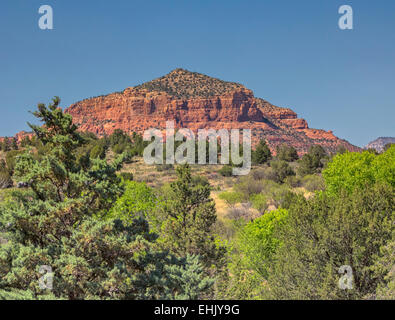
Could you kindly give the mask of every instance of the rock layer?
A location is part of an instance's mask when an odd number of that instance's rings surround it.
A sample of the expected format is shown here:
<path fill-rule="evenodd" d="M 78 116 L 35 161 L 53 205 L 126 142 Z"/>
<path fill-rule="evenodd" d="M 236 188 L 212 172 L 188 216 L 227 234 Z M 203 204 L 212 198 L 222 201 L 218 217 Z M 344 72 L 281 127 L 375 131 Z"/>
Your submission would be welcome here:
<path fill-rule="evenodd" d="M 296 113 L 290 109 L 275 106 L 265 100 L 255 97 L 252 91 L 239 84 L 227 82 L 181 69 L 176 69 L 168 75 L 136 87 L 130 87 L 121 92 L 83 100 L 72 105 L 65 111 L 73 116 L 74 121 L 82 131 L 89 131 L 101 136 L 105 134 L 110 134 L 116 129 L 121 129 L 128 133 L 137 132 L 141 134 L 147 129 L 152 128 L 164 129 L 167 120 L 174 120 L 176 128 L 190 128 L 195 132 L 199 129 L 208 128 L 217 129 L 252 129 L 253 145 L 261 139 L 266 139 L 273 152 L 278 144 L 285 143 L 294 146 L 300 154 L 305 153 L 312 144 L 320 144 L 332 153 L 341 145 L 354 152 L 361 149 L 343 140 L 338 138 L 330 131 L 309 128 L 306 120 L 297 117 Z"/>

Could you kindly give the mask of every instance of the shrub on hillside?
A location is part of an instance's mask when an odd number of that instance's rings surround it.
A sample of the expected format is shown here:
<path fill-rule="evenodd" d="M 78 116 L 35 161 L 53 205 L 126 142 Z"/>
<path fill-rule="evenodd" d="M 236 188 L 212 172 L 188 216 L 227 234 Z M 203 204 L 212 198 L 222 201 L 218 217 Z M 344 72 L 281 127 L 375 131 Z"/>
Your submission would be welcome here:
<path fill-rule="evenodd" d="M 263 195 L 265 194 L 259 193 L 261 194 L 255 194 L 250 197 L 250 201 L 252 205 L 252 207 L 258 211 L 261 214 L 265 213 L 266 209 L 267 211 L 268 205 L 267 196 Z"/>
<path fill-rule="evenodd" d="M 325 182 L 321 175 L 316 174 L 314 175 L 308 175 L 302 178 L 302 186 L 307 190 L 311 192 L 313 192 L 323 190 L 325 189 Z"/>
<path fill-rule="evenodd" d="M 242 202 L 244 197 L 242 193 L 227 191 L 229 192 L 224 192 L 220 193 L 218 197 L 222 200 L 224 200 L 228 206 L 233 208 L 237 203 L 241 203 Z"/>
<path fill-rule="evenodd" d="M 275 161 L 271 161 L 270 165 L 274 172 L 275 176 L 275 181 L 279 183 L 283 183 L 285 178 L 289 176 L 293 176 L 296 174 L 295 173 L 286 161 L 281 160 L 277 160 Z"/>
<path fill-rule="evenodd" d="M 192 176 L 192 183 L 197 186 L 210 186 L 210 183 L 206 176 L 199 175 L 194 175 L 196 176 Z"/>
<path fill-rule="evenodd" d="M 1 172 L 0 170 L 0 189 L 3 189 L 8 188 L 13 186 L 13 182 L 11 177 L 7 171 L 2 170 Z"/>
<path fill-rule="evenodd" d="M 328 155 L 323 147 L 319 145 L 314 145 L 310 147 L 310 148 L 308 153 L 304 154 L 302 158 L 297 162 L 299 162 L 298 173 L 301 176 L 318 173 L 322 170 L 328 159 Z"/>
<path fill-rule="evenodd" d="M 264 167 L 258 168 L 253 171 L 252 170 L 252 175 L 255 180 L 269 180 L 276 181 L 277 177 L 275 172 L 274 169 L 266 165 Z"/>
<path fill-rule="evenodd" d="M 133 179 L 134 177 L 132 172 L 121 172 L 120 175 L 124 181 L 133 181 Z"/>
<path fill-rule="evenodd" d="M 229 177 L 233 175 L 233 171 L 232 167 L 228 165 L 224 165 L 218 172 L 224 177 Z"/>
<path fill-rule="evenodd" d="M 295 148 L 286 144 L 282 144 L 279 146 L 277 146 L 276 151 L 276 158 L 279 160 L 290 162 L 298 160 L 299 157 Z"/>
<path fill-rule="evenodd" d="M 297 176 L 289 176 L 284 179 L 284 183 L 291 188 L 297 188 L 301 186 L 302 184 L 301 178 Z"/>
<path fill-rule="evenodd" d="M 238 184 L 234 185 L 234 190 L 239 193 L 243 195 L 244 200 L 248 201 L 252 195 L 261 193 L 263 189 L 263 181 L 258 181 L 251 179 L 248 177 L 243 177 Z"/>

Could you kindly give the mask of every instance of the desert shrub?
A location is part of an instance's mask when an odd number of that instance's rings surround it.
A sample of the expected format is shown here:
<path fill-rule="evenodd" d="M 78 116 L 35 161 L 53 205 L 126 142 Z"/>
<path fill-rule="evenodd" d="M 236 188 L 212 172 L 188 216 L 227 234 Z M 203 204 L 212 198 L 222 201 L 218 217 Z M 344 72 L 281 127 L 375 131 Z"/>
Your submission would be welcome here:
<path fill-rule="evenodd" d="M 280 160 L 276 160 L 278 161 L 272 161 L 270 164 L 275 174 L 275 181 L 279 183 L 283 183 L 283 182 L 286 177 L 295 175 L 295 173 L 286 161 Z"/>
<path fill-rule="evenodd" d="M 284 205 L 286 202 L 288 198 L 289 194 L 290 191 L 288 187 L 284 185 L 276 185 L 278 186 L 270 190 L 270 193 L 269 193 L 274 205 L 277 207 L 284 207 Z"/>
<path fill-rule="evenodd" d="M 300 177 L 294 176 L 289 176 L 284 179 L 284 183 L 288 186 L 292 188 L 297 188 L 301 186 L 302 185 L 302 181 L 301 181 Z"/>
<path fill-rule="evenodd" d="M 117 154 L 120 154 L 126 150 L 128 146 L 126 143 L 121 143 L 114 145 L 112 148 L 113 152 Z"/>
<path fill-rule="evenodd" d="M 106 149 L 104 145 L 100 144 L 95 144 L 90 151 L 90 157 L 96 159 L 96 158 L 103 159 L 105 158 L 106 154 Z"/>
<path fill-rule="evenodd" d="M 218 171 L 220 175 L 221 174 L 224 177 L 229 177 L 233 175 L 233 170 L 231 166 L 227 165 L 224 166 Z"/>
<path fill-rule="evenodd" d="M 343 191 L 338 195 L 329 195 L 325 192 L 307 200 L 301 198 L 290 207 L 287 223 L 278 233 L 282 245 L 276 253 L 276 258 L 270 267 L 268 282 L 270 289 L 265 291 L 271 299 L 360 299 L 375 296 L 377 288 L 387 287 L 391 284 L 386 282 L 386 277 L 393 264 L 393 255 L 386 255 L 382 250 L 391 241 L 394 227 L 394 189 L 386 184 L 372 186 L 368 188 L 357 188 L 348 193 Z M 352 268 L 353 278 L 353 290 L 342 290 L 339 286 L 339 268 L 344 265 L 348 265 Z M 386 261 L 376 268 L 377 262 L 382 256 Z"/>
<path fill-rule="evenodd" d="M 311 192 L 313 192 L 326 189 L 325 188 L 325 184 L 324 180 L 321 175 L 316 175 L 308 175 L 302 178 L 302 186 L 307 190 Z"/>
<path fill-rule="evenodd" d="M 279 146 L 277 146 L 276 151 L 276 156 L 278 160 L 286 161 L 287 162 L 291 162 L 299 159 L 297 152 L 295 148 L 286 144 L 282 144 Z"/>
<path fill-rule="evenodd" d="M 0 172 L 0 189 L 4 189 L 7 188 L 12 187 L 13 183 L 13 181 L 8 171 L 2 170 Z"/>
<path fill-rule="evenodd" d="M 121 172 L 120 175 L 124 181 L 133 181 L 133 177 L 134 177 L 132 172 Z"/>
<path fill-rule="evenodd" d="M 158 164 L 160 165 L 156 165 L 156 170 L 159 172 L 168 171 L 174 169 L 174 165 L 172 164 Z"/>
<path fill-rule="evenodd" d="M 192 176 L 192 183 L 197 186 L 199 185 L 202 186 L 210 186 L 210 183 L 207 177 L 200 175 L 196 175 Z"/>
<path fill-rule="evenodd" d="M 263 293 L 267 287 L 265 278 L 269 267 L 278 248 L 281 244 L 276 234 L 280 226 L 285 223 L 287 218 L 285 210 L 278 210 L 267 213 L 251 222 L 246 223 L 241 220 L 233 222 L 237 234 L 233 237 L 232 248 L 230 252 L 229 277 L 223 285 L 223 298 L 232 299 L 249 299 L 251 300 L 262 299 Z"/>
<path fill-rule="evenodd" d="M 8 151 L 6 155 L 6 161 L 7 169 L 10 175 L 12 175 L 14 171 L 17 158 L 23 153 L 23 151 L 13 150 L 9 151 Z"/>
<path fill-rule="evenodd" d="M 266 165 L 264 167 L 258 168 L 252 172 L 252 175 L 255 180 L 262 180 L 264 179 L 269 180 L 276 181 L 277 177 L 275 172 L 274 169 Z"/>
<path fill-rule="evenodd" d="M 299 198 L 304 198 L 304 196 L 303 194 L 295 193 L 291 191 L 287 191 L 283 196 L 281 200 L 281 208 L 288 209 L 286 210 L 290 209 L 290 207 L 298 201 L 299 201 Z"/>
<path fill-rule="evenodd" d="M 125 184 L 125 191 L 122 196 L 117 199 L 114 205 L 111 209 L 109 213 L 108 217 L 112 219 L 120 219 L 125 222 L 130 223 L 137 217 L 141 216 L 147 219 L 149 215 L 160 203 L 153 190 L 149 187 L 143 182 L 126 181 Z"/>
<path fill-rule="evenodd" d="M 249 200 L 252 195 L 261 193 L 263 189 L 263 181 L 258 181 L 251 179 L 248 177 L 244 177 L 242 178 L 241 178 L 239 183 L 234 185 L 234 190 L 239 193 L 243 194 L 244 198 L 244 200 Z"/>
<path fill-rule="evenodd" d="M 258 210 L 259 213 L 262 214 L 266 211 L 268 207 L 267 198 L 268 197 L 261 193 L 259 194 L 255 194 L 250 197 L 250 201 L 254 209 Z"/>
<path fill-rule="evenodd" d="M 262 168 L 258 168 L 254 170 L 251 173 L 252 176 L 254 180 L 260 180 L 265 179 L 265 170 Z"/>
<path fill-rule="evenodd" d="M 228 191 L 230 192 L 224 192 L 218 195 L 220 199 L 225 201 L 229 207 L 234 207 L 237 203 L 241 203 L 242 202 L 244 197 L 242 193 L 236 192 L 232 192 Z"/>
<path fill-rule="evenodd" d="M 244 203 L 237 207 L 235 207 L 228 209 L 226 216 L 226 218 L 234 220 L 240 220 L 238 219 L 248 220 L 252 220 L 253 217 L 251 212 L 250 209 L 250 204 L 248 203 Z"/>
<path fill-rule="evenodd" d="M 245 258 L 246 266 L 254 272 L 257 272 L 262 278 L 266 278 L 268 274 L 268 267 L 272 260 L 274 255 L 281 243 L 281 242 L 275 235 L 276 229 L 285 223 L 288 215 L 288 211 L 284 209 L 280 209 L 269 212 L 249 223 L 243 228 L 241 230 L 238 236 L 239 245 L 239 249 Z"/>

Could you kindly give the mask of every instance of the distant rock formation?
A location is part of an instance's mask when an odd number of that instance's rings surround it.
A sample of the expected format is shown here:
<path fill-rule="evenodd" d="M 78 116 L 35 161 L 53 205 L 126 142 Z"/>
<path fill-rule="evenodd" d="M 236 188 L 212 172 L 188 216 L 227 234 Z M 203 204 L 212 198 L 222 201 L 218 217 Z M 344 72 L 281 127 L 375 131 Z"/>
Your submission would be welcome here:
<path fill-rule="evenodd" d="M 393 143 L 395 143 L 395 137 L 380 137 L 375 140 L 371 142 L 364 147 L 364 149 L 374 149 L 378 152 L 382 152 L 384 149 L 385 145 Z"/>

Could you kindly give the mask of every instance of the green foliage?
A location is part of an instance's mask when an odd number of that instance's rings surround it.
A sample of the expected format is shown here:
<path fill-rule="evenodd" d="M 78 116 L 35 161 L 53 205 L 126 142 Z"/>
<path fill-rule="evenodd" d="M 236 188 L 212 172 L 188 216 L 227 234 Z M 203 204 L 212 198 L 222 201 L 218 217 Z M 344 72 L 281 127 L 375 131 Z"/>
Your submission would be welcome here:
<path fill-rule="evenodd" d="M 262 299 L 263 293 L 266 289 L 266 279 L 268 275 L 268 269 L 281 243 L 276 234 L 281 225 L 287 222 L 287 210 L 282 209 L 267 213 L 253 221 L 246 224 L 240 224 L 239 220 L 234 227 L 238 230 L 231 249 L 229 269 L 230 274 L 223 285 L 223 291 L 222 298 L 229 299 Z"/>
<path fill-rule="evenodd" d="M 337 194 L 344 190 L 351 192 L 356 188 L 369 188 L 373 185 L 378 182 L 388 183 L 390 186 L 395 187 L 395 146 L 393 146 L 385 152 L 379 155 L 374 154 L 366 151 L 361 153 L 348 153 L 336 155 L 323 172 L 323 176 L 329 193 Z"/>
<path fill-rule="evenodd" d="M 242 229 L 239 235 L 239 247 L 240 253 L 244 256 L 247 267 L 257 273 L 263 278 L 267 278 L 268 274 L 268 267 L 273 260 L 273 256 L 282 242 L 275 236 L 276 229 L 280 226 L 285 223 L 288 215 L 288 211 L 284 209 L 279 209 L 277 210 L 271 211 L 249 223 Z"/>
<path fill-rule="evenodd" d="M 263 194 L 255 194 L 250 197 L 250 201 L 252 205 L 253 208 L 257 210 L 260 214 L 264 214 L 268 207 L 268 201 L 267 196 L 266 196 Z"/>
<path fill-rule="evenodd" d="M 173 264 L 165 266 L 165 271 L 168 275 L 170 285 L 168 284 L 164 286 L 167 290 L 166 294 L 161 299 L 190 300 L 196 300 L 200 298 L 202 293 L 207 291 L 211 288 L 215 281 L 215 280 L 206 276 L 204 272 L 204 268 L 198 256 L 188 255 L 182 265 Z M 171 291 L 176 288 L 175 292 Z"/>
<path fill-rule="evenodd" d="M 207 177 L 199 175 L 195 175 L 193 176 L 192 177 L 192 182 L 196 187 L 197 185 L 204 186 L 209 186 L 210 188 L 210 183 Z"/>
<path fill-rule="evenodd" d="M 213 232 L 213 228 L 217 218 L 216 213 L 215 205 L 213 201 L 210 197 L 210 186 L 195 185 L 192 181 L 190 169 L 188 165 L 185 165 L 177 167 L 178 180 L 170 184 L 171 191 L 169 194 L 163 210 L 164 218 L 161 237 L 163 245 L 176 255 L 183 256 L 190 254 L 201 256 L 206 267 L 210 268 L 213 266 L 220 267 L 224 253 L 222 246 L 217 244 Z"/>
<path fill-rule="evenodd" d="M 302 176 L 306 176 L 305 175 L 318 173 L 323 169 L 324 165 L 327 160 L 328 156 L 325 150 L 322 146 L 318 145 L 313 145 L 309 150 L 309 152 L 303 155 L 303 156 L 299 161 L 298 175 Z"/>
<path fill-rule="evenodd" d="M 266 165 L 256 169 L 252 172 L 252 175 L 255 180 L 267 180 L 276 181 L 277 177 L 275 171 L 274 173 L 274 169 Z"/>
<path fill-rule="evenodd" d="M 322 177 L 321 176 L 316 174 L 317 175 L 306 175 L 302 180 L 302 184 L 305 189 L 311 192 L 320 191 L 325 189 L 325 183 Z"/>
<path fill-rule="evenodd" d="M 142 156 L 145 147 L 147 146 L 148 142 L 143 141 L 143 137 L 135 132 L 130 136 L 120 129 L 116 129 L 107 139 L 109 145 L 116 154 L 120 154 L 126 151 L 131 156 L 135 156 L 137 155 Z"/>
<path fill-rule="evenodd" d="M 382 282 L 387 270 L 375 275 L 372 269 L 375 265 L 381 248 L 391 239 L 394 222 L 394 189 L 386 185 L 376 185 L 366 189 L 356 189 L 350 194 L 344 192 L 335 197 L 322 193 L 309 200 L 300 199 L 290 207 L 287 225 L 282 226 L 277 234 L 283 245 L 278 249 L 273 263 L 268 270 L 268 285 L 270 289 L 266 291 L 266 298 L 281 299 L 361 299 L 375 293 L 377 288 Z M 352 290 L 341 290 L 338 285 L 340 276 L 338 272 L 341 265 L 350 265 L 353 271 L 354 280 Z"/>
<path fill-rule="evenodd" d="M 13 185 L 13 181 L 8 171 L 4 170 L 0 170 L 0 189 L 8 188 L 12 186 Z"/>
<path fill-rule="evenodd" d="M 388 150 L 392 147 L 394 146 L 392 145 L 395 145 L 394 143 L 387 143 L 386 145 L 385 143 L 384 149 L 383 147 L 384 152 Z"/>
<path fill-rule="evenodd" d="M 218 79 L 210 77 L 206 75 L 178 68 L 166 75 L 157 79 L 147 82 L 136 87 L 139 89 L 155 90 L 153 91 L 165 92 L 173 96 L 186 99 L 194 97 L 206 97 L 217 96 L 241 87 L 242 85 L 232 82 L 228 82 Z"/>
<path fill-rule="evenodd" d="M 133 173 L 129 172 L 121 172 L 120 175 L 124 181 L 133 181 L 134 175 L 133 177 Z"/>
<path fill-rule="evenodd" d="M 224 177 L 229 177 L 233 175 L 233 171 L 232 167 L 228 165 L 224 165 L 218 172 Z"/>
<path fill-rule="evenodd" d="M 253 180 L 248 177 L 242 177 L 237 184 L 234 185 L 233 188 L 236 192 L 243 195 L 243 200 L 248 201 L 251 197 L 253 195 L 258 194 L 262 191 L 264 187 L 262 186 L 267 182 Z"/>
<path fill-rule="evenodd" d="M 114 205 L 111 209 L 108 216 L 111 218 L 117 218 L 123 221 L 128 223 L 132 222 L 135 218 L 140 216 L 148 219 L 149 214 L 156 208 L 160 206 L 160 201 L 154 193 L 154 191 L 143 182 L 125 181 L 125 191 L 122 196 L 118 198 Z"/>
<path fill-rule="evenodd" d="M 6 153 L 6 161 L 7 169 L 10 175 L 13 175 L 17 158 L 23 153 L 23 151 L 15 150 L 11 150 Z"/>
<path fill-rule="evenodd" d="M 377 287 L 376 294 L 372 294 L 366 298 L 374 298 L 382 300 L 395 300 L 395 230 L 393 233 L 392 240 L 380 249 L 380 255 L 372 269 L 373 273 L 378 278 L 382 280 Z"/>
<path fill-rule="evenodd" d="M 252 153 L 252 163 L 255 164 L 263 164 L 269 161 L 272 157 L 271 152 L 265 140 L 260 140 L 256 148 Z"/>
<path fill-rule="evenodd" d="M 31 189 L 15 191 L 10 199 L 0 204 L 0 229 L 5 240 L 0 246 L 0 293 L 3 298 L 11 298 L 15 297 L 40 299 L 48 297 L 46 290 L 40 289 L 38 280 L 42 276 L 39 272 L 40 265 L 47 265 L 52 268 L 54 275 L 52 294 L 55 298 L 76 299 L 158 299 L 184 297 L 199 297 L 213 282 L 203 275 L 204 269 L 197 261 L 198 257 L 177 258 L 166 251 L 157 251 L 155 241 L 158 236 L 150 231 L 148 222 L 141 216 L 126 223 L 110 217 L 101 220 L 124 190 L 115 172 L 121 167 L 123 156 L 110 165 L 104 160 L 87 157 L 76 158 L 77 152 L 86 140 L 78 133 L 70 115 L 64 114 L 58 106 L 60 101 L 56 97 L 48 108 L 40 104 L 34 115 L 45 123 L 42 127 L 31 125 L 41 143 L 48 147 L 47 152 L 38 158 L 28 151 L 17 159 L 15 173 L 21 180 L 30 182 Z M 137 210 L 148 210 L 143 193 L 141 202 L 132 204 L 123 202 Z M 139 187 L 130 182 L 135 189 Z"/>
<path fill-rule="evenodd" d="M 44 294 L 37 297 L 32 291 L 28 290 L 13 290 L 9 291 L 3 290 L 0 289 L 0 300 L 52 300 L 59 300 L 57 297 L 50 293 Z"/>
<path fill-rule="evenodd" d="M 98 159 L 104 159 L 106 155 L 106 148 L 104 145 L 100 144 L 96 144 L 95 147 L 94 145 L 90 151 L 90 157 L 94 159 L 100 158 Z"/>
<path fill-rule="evenodd" d="M 286 161 L 280 160 L 276 160 L 278 161 L 271 161 L 270 165 L 274 172 L 275 176 L 275 181 L 279 183 L 283 183 L 286 177 L 295 175 L 295 173 L 293 170 Z"/>
<path fill-rule="evenodd" d="M 301 186 L 302 182 L 300 178 L 300 177 L 292 175 L 293 176 L 288 176 L 284 179 L 284 183 L 290 187 L 291 188 L 296 188 Z"/>
<path fill-rule="evenodd" d="M 242 194 L 238 192 L 234 192 L 228 191 L 229 192 L 224 192 L 220 193 L 218 197 L 222 200 L 224 200 L 229 207 L 234 207 L 237 203 L 241 203 L 243 200 L 243 194 Z"/>
<path fill-rule="evenodd" d="M 295 148 L 286 144 L 282 144 L 276 147 L 276 156 L 278 160 L 280 160 L 290 162 L 298 160 L 299 157 Z"/>

